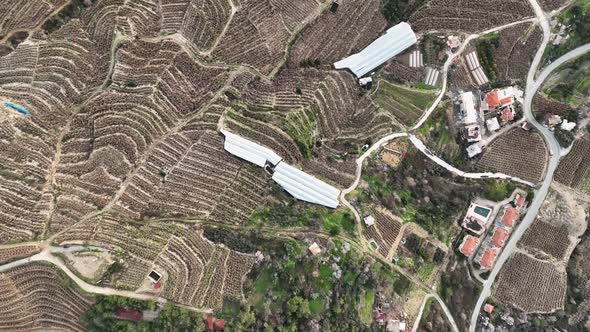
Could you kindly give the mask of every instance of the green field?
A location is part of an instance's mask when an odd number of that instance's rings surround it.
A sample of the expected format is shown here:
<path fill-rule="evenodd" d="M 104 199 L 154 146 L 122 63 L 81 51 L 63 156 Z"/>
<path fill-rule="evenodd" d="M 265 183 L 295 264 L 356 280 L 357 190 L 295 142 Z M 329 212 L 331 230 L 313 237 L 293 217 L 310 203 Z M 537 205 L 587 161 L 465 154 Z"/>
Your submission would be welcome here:
<path fill-rule="evenodd" d="M 420 128 L 416 130 L 416 135 L 428 146 L 430 150 L 435 152 L 443 157 L 443 159 L 455 166 L 460 166 L 464 160 L 464 150 L 462 146 L 458 144 L 456 134 L 451 131 L 446 114 L 447 110 L 450 106 L 448 102 L 445 102 L 438 107 L 431 115 L 425 123 Z"/>
<path fill-rule="evenodd" d="M 416 89 L 390 83 L 384 80 L 379 81 L 377 90 L 372 94 L 372 98 L 379 106 L 383 110 L 393 115 L 405 126 L 409 126 L 416 122 L 428 107 L 430 107 L 436 98 L 436 91 L 432 90 Z"/>
<path fill-rule="evenodd" d="M 288 114 L 285 120 L 286 131 L 290 137 L 294 140 L 304 158 L 309 159 L 311 156 L 311 150 L 315 144 L 317 132 L 317 124 L 313 112 L 310 110 L 307 109 L 294 112 Z"/>
<path fill-rule="evenodd" d="M 370 326 L 372 322 L 372 310 L 375 297 L 375 292 L 371 290 L 367 290 L 361 297 L 359 308 L 360 317 L 362 322 L 367 326 Z"/>
<path fill-rule="evenodd" d="M 585 175 L 579 185 L 578 183 L 577 189 L 587 194 L 590 194 L 590 170 L 587 170 Z"/>

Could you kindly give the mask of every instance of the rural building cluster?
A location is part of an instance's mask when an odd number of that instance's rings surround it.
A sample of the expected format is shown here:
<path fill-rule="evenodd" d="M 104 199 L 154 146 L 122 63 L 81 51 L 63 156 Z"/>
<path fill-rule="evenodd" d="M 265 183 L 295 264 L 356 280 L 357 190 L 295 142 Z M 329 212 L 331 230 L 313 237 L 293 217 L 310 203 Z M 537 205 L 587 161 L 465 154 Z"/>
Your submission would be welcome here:
<path fill-rule="evenodd" d="M 518 221 L 525 212 L 526 208 L 526 194 L 519 192 L 515 192 L 509 202 L 505 204 L 498 202 L 472 202 L 466 214 L 463 219 L 462 226 L 467 234 L 463 236 L 458 248 L 460 252 L 478 265 L 481 270 L 490 270 L 493 266 L 496 259 L 513 231 L 517 226 Z"/>

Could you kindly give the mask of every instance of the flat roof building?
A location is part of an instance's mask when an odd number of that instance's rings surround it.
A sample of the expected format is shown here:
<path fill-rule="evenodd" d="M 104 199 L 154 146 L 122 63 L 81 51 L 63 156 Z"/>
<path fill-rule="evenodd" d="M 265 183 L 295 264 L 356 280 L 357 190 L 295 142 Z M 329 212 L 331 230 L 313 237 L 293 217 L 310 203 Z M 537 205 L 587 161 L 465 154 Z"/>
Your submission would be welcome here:
<path fill-rule="evenodd" d="M 341 69 L 348 68 L 358 77 L 362 77 L 387 61 L 405 50 L 417 42 L 417 38 L 411 27 L 408 23 L 403 22 L 388 29 L 385 34 L 374 41 L 361 51 L 337 62 L 333 64 L 336 69 Z"/>
<path fill-rule="evenodd" d="M 478 116 L 477 111 L 475 107 L 475 102 L 473 93 L 470 90 L 469 92 L 465 92 L 460 95 L 461 103 L 461 110 L 463 114 L 463 121 L 465 125 L 468 125 L 477 123 Z"/>

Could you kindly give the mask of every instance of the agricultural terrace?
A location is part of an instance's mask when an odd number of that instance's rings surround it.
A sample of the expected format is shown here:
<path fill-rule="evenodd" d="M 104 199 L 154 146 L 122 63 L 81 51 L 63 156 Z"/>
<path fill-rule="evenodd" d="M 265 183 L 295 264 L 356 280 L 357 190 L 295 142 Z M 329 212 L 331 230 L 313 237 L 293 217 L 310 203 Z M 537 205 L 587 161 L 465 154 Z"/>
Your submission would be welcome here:
<path fill-rule="evenodd" d="M 414 124 L 433 102 L 436 98 L 436 91 L 410 88 L 390 83 L 381 79 L 378 83 L 378 87 L 371 96 L 374 101 L 378 104 L 380 109 L 396 117 L 400 123 L 408 127 Z"/>
<path fill-rule="evenodd" d="M 293 44 L 289 56 L 289 62 L 295 65 L 304 64 L 309 61 L 324 64 L 330 64 L 347 56 L 355 50 L 361 50 L 380 36 L 387 26 L 387 22 L 380 12 L 380 0 L 355 0 L 342 3 L 336 13 L 325 10 L 316 20 L 302 29 Z"/>
<path fill-rule="evenodd" d="M 545 11 L 551 11 L 559 8 L 568 4 L 569 0 L 541 0 L 539 1 Z"/>
<path fill-rule="evenodd" d="M 590 194 L 590 141 L 588 135 L 585 136 L 575 141 L 570 152 L 562 160 L 556 171 L 555 180 L 568 186 L 579 190 L 588 194 Z"/>
<path fill-rule="evenodd" d="M 567 277 L 565 272 L 554 264 L 549 262 L 538 260 L 526 254 L 517 252 L 510 258 L 501 271 L 498 277 L 497 285 L 493 292 L 493 296 L 501 302 L 512 305 L 526 312 L 533 313 L 538 312 L 543 313 L 552 312 L 563 308 L 566 294 L 567 284 Z"/>
<path fill-rule="evenodd" d="M 409 18 L 409 22 L 416 31 L 460 31 L 472 33 L 514 22 L 533 15 L 532 9 L 526 0 L 517 0 L 503 1 L 499 0 L 487 1 L 483 0 L 467 1 L 437 0 L 423 1 L 423 5 L 414 12 Z"/>
<path fill-rule="evenodd" d="M 38 245 L 26 245 L 22 246 L 9 247 L 0 249 L 0 263 L 5 264 L 22 258 L 31 256 L 41 251 Z"/>
<path fill-rule="evenodd" d="M 479 60 L 487 76 L 492 82 L 497 81 L 525 81 L 529 68 L 529 66 L 542 39 L 542 32 L 537 26 L 529 23 L 525 23 L 504 29 L 499 32 L 485 35 L 475 41 L 475 45 Z"/>
<path fill-rule="evenodd" d="M 198 308 L 221 308 L 224 296 L 241 297 L 243 280 L 254 264 L 254 253 L 242 253 L 214 243 L 206 239 L 198 227 L 153 222 L 137 228 L 132 224 L 123 225 L 104 218 L 100 226 L 92 233 L 85 232 L 89 225 L 97 222 L 93 220 L 61 235 L 56 241 L 85 241 L 101 247 L 122 251 L 124 265 L 119 270 L 105 276 L 103 282 L 115 287 L 136 290 L 144 283 L 149 272 L 154 269 L 163 274 L 162 286 L 159 290 L 162 296 L 175 302 Z"/>
<path fill-rule="evenodd" d="M 80 318 L 84 312 L 89 309 L 93 302 L 93 298 L 80 292 L 77 288 L 72 287 L 73 282 L 58 269 L 50 265 L 35 263 L 30 263 L 0 274 L 0 311 L 3 313 L 0 318 L 0 329 L 8 331 L 55 330 L 84 331 Z"/>
<path fill-rule="evenodd" d="M 486 147 L 482 155 L 476 164 L 476 168 L 482 171 L 487 171 L 503 173 L 533 182 L 539 182 L 543 177 L 545 170 L 548 157 L 548 152 L 542 137 L 537 133 L 526 131 L 520 128 L 514 128 L 499 137 Z"/>

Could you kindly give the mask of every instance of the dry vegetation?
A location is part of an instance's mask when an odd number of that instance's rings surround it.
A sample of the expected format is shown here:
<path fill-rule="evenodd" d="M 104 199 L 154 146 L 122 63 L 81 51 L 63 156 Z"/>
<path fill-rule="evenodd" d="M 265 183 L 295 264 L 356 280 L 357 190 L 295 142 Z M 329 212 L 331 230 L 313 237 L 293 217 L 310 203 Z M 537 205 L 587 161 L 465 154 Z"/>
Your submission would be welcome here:
<path fill-rule="evenodd" d="M 493 293 L 494 297 L 505 303 L 509 303 L 514 306 L 526 312 L 551 312 L 563 308 L 565 299 L 567 284 L 567 279 L 564 267 L 559 268 L 555 265 L 549 262 L 538 260 L 522 253 L 515 253 L 508 261 L 501 271 L 498 277 L 498 283 Z"/>
<path fill-rule="evenodd" d="M 13 261 L 22 258 L 31 256 L 37 253 L 41 250 L 38 245 L 31 244 L 33 245 L 24 245 L 4 248 L 0 249 L 0 263 L 5 263 Z"/>
<path fill-rule="evenodd" d="M 540 2 L 542 6 L 545 11 L 551 11 L 557 9 L 570 3 L 570 1 L 566 0 L 540 0 Z"/>
<path fill-rule="evenodd" d="M 480 160 L 477 162 L 476 167 L 483 171 L 489 171 L 498 172 L 518 177 L 525 180 L 533 182 L 537 182 L 541 180 L 545 171 L 545 167 L 548 153 L 544 142 L 542 138 L 539 134 L 525 131 L 519 128 L 515 128 L 504 134 L 487 146 Z"/>
<path fill-rule="evenodd" d="M 522 24 L 502 30 L 498 33 L 499 37 L 499 44 L 497 48 L 494 48 L 493 55 L 495 61 L 498 81 L 511 80 L 520 80 L 525 81 L 529 68 L 530 64 L 541 41 L 542 37 L 541 29 L 531 24 Z"/>
<path fill-rule="evenodd" d="M 83 327 L 80 321 L 80 317 L 92 304 L 92 297 L 82 294 L 76 289 L 68 287 L 70 280 L 61 274 L 53 266 L 35 263 L 31 263 L 0 274 L 0 310 L 2 314 L 0 318 L 0 330 L 9 331 L 83 331 Z"/>
<path fill-rule="evenodd" d="M 567 250 L 570 246 L 570 242 L 568 236 L 569 234 L 567 226 L 564 224 L 557 226 L 541 220 L 536 220 L 530 228 L 529 227 L 520 241 L 521 245 L 534 252 L 540 251 L 539 254 L 544 256 L 549 255 L 557 259 L 562 259 L 565 255 Z"/>
<path fill-rule="evenodd" d="M 0 39 L 3 39 L 4 37 L 17 30 L 23 31 L 33 29 L 39 26 L 57 9 L 68 2 L 67 0 L 30 1 L 28 0 L 3 0 L 0 4 Z"/>
<path fill-rule="evenodd" d="M 575 188 L 587 193 L 590 193 L 590 138 L 586 134 L 585 136 L 575 141 L 571 150 L 561 161 L 556 171 L 555 180 L 570 187 Z"/>
<path fill-rule="evenodd" d="M 320 60 L 321 63 L 329 63 L 337 61 L 351 53 L 358 52 L 378 37 L 385 30 L 387 23 L 380 12 L 380 0 L 351 0 L 342 2 L 335 15 L 327 11 L 314 22 L 304 28 L 292 47 L 290 61 L 296 65 L 306 59 Z"/>
<path fill-rule="evenodd" d="M 479 0 L 475 1 L 471 0 L 464 0 L 460 1 L 450 0 L 429 0 L 411 16 L 409 21 L 416 30 L 421 31 L 429 31 L 433 30 L 440 31 L 456 31 L 475 32 L 484 30 L 519 20 L 529 16 L 533 16 L 533 11 L 526 0 L 517 0 L 503 1 L 499 0 L 489 1 Z"/>

